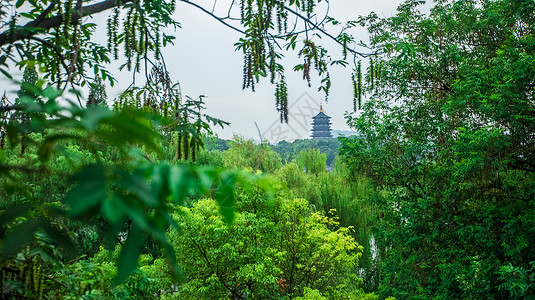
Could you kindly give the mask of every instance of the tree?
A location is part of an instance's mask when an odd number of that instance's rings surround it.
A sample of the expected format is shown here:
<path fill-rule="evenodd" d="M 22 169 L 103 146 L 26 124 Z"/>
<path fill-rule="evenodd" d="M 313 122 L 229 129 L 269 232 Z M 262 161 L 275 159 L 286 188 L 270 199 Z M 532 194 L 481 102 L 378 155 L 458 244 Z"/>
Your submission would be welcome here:
<path fill-rule="evenodd" d="M 160 48 L 173 43 L 174 37 L 163 32 L 166 27 L 180 27 L 180 23 L 171 17 L 178 2 L 163 0 L 154 1 L 142 0 L 65 1 L 30 1 L 20 0 L 14 4 L 9 2 L 0 6 L 0 14 L 11 19 L 0 26 L 0 47 L 3 53 L 0 57 L 3 73 L 9 77 L 8 73 L 4 68 L 16 64 L 21 67 L 34 62 L 41 67 L 46 79 L 64 89 L 68 86 L 87 85 L 99 76 L 105 81 L 114 84 L 113 75 L 106 70 L 103 64 L 119 58 L 122 50 L 125 62 L 121 68 L 144 73 L 148 82 L 152 68 L 162 68 L 167 72 Z M 354 22 L 343 24 L 326 15 L 322 19 L 315 15 L 318 5 L 328 5 L 327 1 L 247 1 L 231 2 L 226 16 L 219 16 L 197 2 L 181 0 L 181 4 L 194 6 L 244 36 L 235 45 L 244 54 L 243 77 L 243 88 L 253 89 L 262 77 L 269 77 L 269 81 L 275 85 L 276 106 L 281 114 L 281 121 L 287 121 L 288 98 L 284 68 L 279 62 L 285 50 L 300 48 L 299 56 L 304 62 L 293 69 L 303 72 L 303 79 L 311 82 L 311 71 L 316 70 L 321 82 L 319 89 L 328 94 L 331 83 L 328 69 L 330 65 L 347 65 L 347 55 L 365 57 L 369 55 L 354 50 L 353 39 L 346 31 L 355 26 Z M 107 24 L 108 44 L 101 45 L 93 41 L 93 33 L 97 25 L 88 21 L 88 17 L 108 10 L 112 11 Z M 332 59 L 325 48 L 317 43 L 323 35 L 341 45 L 343 54 L 342 59 Z M 326 24 L 341 26 L 341 32 L 335 36 L 323 29 Z M 93 70 L 93 76 L 86 71 Z M 288 22 L 295 22 L 291 27 Z"/>
<path fill-rule="evenodd" d="M 202 97 L 188 101 L 179 92 L 178 83 L 172 83 L 160 50 L 175 38 L 162 32 L 165 27 L 178 27 L 179 23 L 171 18 L 176 1 L 114 1 L 22 1 L 2 3 L 0 9 L 0 71 L 11 80 L 10 68 L 37 68 L 40 77 L 34 83 L 22 82 L 20 101 L 1 106 L 3 139 L 7 137 L 7 148 L 0 150 L 1 193 L 7 201 L 1 205 L 0 228 L 2 265 L 5 271 L 11 270 L 11 282 L 23 282 L 21 289 L 11 286 L 6 289 L 8 296 L 41 298 L 43 285 L 50 291 L 54 283 L 34 264 L 43 265 L 48 272 L 55 263 L 64 264 L 75 251 L 71 235 L 72 222 L 89 228 L 97 222 L 106 232 L 110 243 L 123 243 L 117 259 L 118 270 L 115 284 L 124 281 L 137 267 L 130 262 L 138 260 L 143 246 L 149 239 L 163 249 L 170 266 L 175 272 L 174 254 L 164 231 L 174 224 L 169 216 L 175 205 L 182 205 L 188 195 L 218 191 L 215 196 L 221 212 L 229 223 L 233 220 L 234 188 L 243 178 L 232 172 L 208 167 L 200 168 L 193 165 L 176 165 L 163 158 L 161 140 L 165 139 L 175 146 L 176 160 L 194 158 L 198 154 L 201 131 L 225 122 L 200 114 Z M 342 60 L 332 60 L 321 46 L 314 42 L 320 38 L 311 34 L 317 31 L 335 40 L 343 46 L 344 53 L 360 54 L 349 47 L 352 38 L 344 32 L 335 38 L 319 26 L 336 21 L 327 17 L 315 24 L 311 20 L 317 1 L 241 1 L 239 23 L 244 36 L 236 45 L 244 54 L 244 88 L 253 88 L 260 78 L 270 76 L 271 82 L 276 84 L 277 107 L 281 113 L 281 119 L 287 121 L 287 90 L 282 66 L 278 62 L 284 49 L 302 47 L 299 55 L 305 61 L 295 69 L 303 71 L 304 78 L 310 82 L 310 70 L 315 67 L 322 81 L 321 89 L 328 93 L 330 84 L 328 64 L 348 64 Z M 123 52 L 123 67 L 133 72 L 144 72 L 146 81 L 143 87 L 132 86 L 114 105 L 114 112 L 98 105 L 85 108 L 78 89 L 87 85 L 92 87 L 90 103 L 103 96 L 99 80 L 113 84 L 113 75 L 105 69 L 104 64 L 119 58 L 119 51 Z M 96 25 L 86 17 L 108 10 L 112 12 L 108 24 L 108 44 L 104 45 L 96 43 L 93 36 Z M 30 136 L 22 127 L 6 121 L 5 113 L 28 114 Z M 77 146 L 87 159 L 71 168 L 64 168 L 71 157 L 64 155 Z M 288 30 L 285 24 L 290 13 L 304 26 Z M 29 138 L 22 143 L 26 150 L 19 159 L 11 154 L 21 143 L 22 137 Z M 182 1 L 187 4 L 204 9 L 194 2 Z M 220 18 L 212 14 L 224 23 L 233 18 Z M 39 184 L 46 181 L 46 189 Z M 62 178 L 54 183 L 51 178 Z M 73 94 L 66 91 L 70 86 Z"/>
<path fill-rule="evenodd" d="M 99 75 L 97 75 L 93 83 L 91 84 L 86 107 L 88 107 L 94 105 L 107 105 L 107 96 L 106 89 L 104 83 Z"/>
<path fill-rule="evenodd" d="M 286 161 L 290 161 L 297 158 L 298 154 L 303 150 L 308 149 L 318 149 L 327 156 L 326 165 L 334 167 L 334 160 L 338 153 L 338 149 L 340 146 L 340 141 L 336 138 L 332 138 L 330 139 L 297 139 L 290 143 L 285 141 L 281 141 L 276 145 L 272 148 Z"/>
<path fill-rule="evenodd" d="M 313 174 L 317 175 L 326 172 L 326 154 L 321 153 L 319 149 L 307 149 L 309 150 L 304 149 L 299 152 L 297 156 L 297 162 L 300 167 L 308 174 Z"/>
<path fill-rule="evenodd" d="M 255 145 L 253 140 L 247 140 L 236 136 L 233 141 L 230 142 L 230 148 L 223 152 L 223 159 L 225 167 L 232 169 L 240 169 L 249 168 L 256 171 L 257 170 L 266 173 L 272 173 L 281 166 L 281 159 L 277 152 L 273 151 L 268 145 Z"/>
<path fill-rule="evenodd" d="M 338 227 L 336 220 L 318 213 L 310 213 L 307 200 L 301 199 L 288 200 L 279 198 L 271 205 L 263 198 L 241 194 L 235 222 L 231 227 L 226 227 L 217 212 L 217 208 L 212 201 L 203 200 L 175 216 L 182 225 L 178 230 L 172 230 L 170 234 L 182 265 L 188 279 L 179 292 L 180 298 L 206 298 L 239 299 L 243 298 L 282 299 L 303 295 L 303 291 L 308 288 L 315 289 L 332 299 L 344 297 L 362 298 L 366 295 L 358 288 L 359 280 L 354 272 L 362 248 L 350 237 L 348 228 Z"/>
<path fill-rule="evenodd" d="M 526 297 L 535 293 L 530 282 L 520 275 L 516 278 L 525 289 L 515 289 L 508 271 L 518 267 L 519 274 L 528 274 L 535 257 L 530 245 L 535 242 L 534 195 L 534 109 L 533 94 L 535 69 L 533 64 L 535 39 L 533 34 L 535 5 L 532 1 L 440 1 L 426 15 L 417 10 L 422 1 L 407 1 L 399 7 L 397 16 L 384 19 L 374 14 L 361 18 L 360 22 L 369 28 L 375 50 L 384 53 L 372 61 L 366 77 L 369 100 L 360 116 L 348 115 L 348 124 L 364 134 L 362 138 L 343 138 L 340 152 L 353 171 L 369 176 L 383 192 L 376 197 L 375 203 L 381 211 L 377 224 L 380 228 L 379 244 L 382 255 L 382 293 L 401 298 L 439 297 L 450 298 L 493 298 Z"/>

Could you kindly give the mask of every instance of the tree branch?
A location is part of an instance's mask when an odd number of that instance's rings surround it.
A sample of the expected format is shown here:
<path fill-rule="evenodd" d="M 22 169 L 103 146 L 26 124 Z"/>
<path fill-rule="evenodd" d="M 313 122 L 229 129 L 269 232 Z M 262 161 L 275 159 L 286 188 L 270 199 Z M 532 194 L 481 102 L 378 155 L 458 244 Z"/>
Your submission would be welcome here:
<path fill-rule="evenodd" d="M 199 9 L 205 13 L 209 15 L 223 24 L 228 27 L 242 34 L 245 34 L 245 32 L 236 27 L 233 26 L 225 22 L 224 19 L 228 19 L 219 17 L 213 13 L 209 11 L 203 7 L 195 3 L 191 2 L 187 0 L 178 0 L 181 2 L 189 4 Z"/>
<path fill-rule="evenodd" d="M 36 20 L 32 21 L 21 27 L 15 28 L 12 41 L 9 38 L 9 29 L 0 34 L 0 47 L 13 42 L 30 38 L 37 34 L 35 31 L 27 29 L 38 27 L 46 30 L 58 27 L 62 24 L 64 15 L 62 14 L 46 18 L 42 17 L 46 12 L 50 12 L 54 6 L 51 5 Z M 118 5 L 116 0 L 106 0 L 96 4 L 89 5 L 78 10 L 73 10 L 71 24 L 77 24 L 80 19 L 112 8 Z M 121 1 L 119 5 L 125 3 L 132 2 L 132 0 L 124 0 L 126 1 Z"/>
<path fill-rule="evenodd" d="M 11 105 L 9 106 L 0 106 L 0 113 L 4 112 L 8 112 L 14 110 L 21 110 L 25 107 L 21 105 Z"/>
<path fill-rule="evenodd" d="M 320 28 L 317 24 L 306 17 L 286 6 L 285 5 L 285 9 L 293 14 L 297 17 L 301 19 L 306 23 L 310 25 L 313 29 L 317 30 L 337 43 L 342 46 L 344 46 L 342 42 L 341 42 L 335 37 L 327 32 L 322 28 Z M 363 57 L 368 57 L 374 55 L 374 54 L 369 53 L 365 53 L 359 52 L 349 48 L 346 50 L 355 55 L 357 55 Z"/>
<path fill-rule="evenodd" d="M 68 70 L 68 68 L 64 61 L 65 59 L 58 48 L 54 45 L 48 41 L 43 39 L 32 36 L 33 37 L 29 37 L 29 39 L 35 40 L 52 49 L 58 56 L 60 60 L 60 61 L 65 69 L 66 70 Z"/>

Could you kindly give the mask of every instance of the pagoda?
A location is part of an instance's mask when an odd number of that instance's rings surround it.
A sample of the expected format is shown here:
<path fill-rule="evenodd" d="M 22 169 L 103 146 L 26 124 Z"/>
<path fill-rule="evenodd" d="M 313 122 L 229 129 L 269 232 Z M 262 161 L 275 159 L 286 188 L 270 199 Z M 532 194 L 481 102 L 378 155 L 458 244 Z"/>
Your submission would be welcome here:
<path fill-rule="evenodd" d="M 314 139 L 323 139 L 332 138 L 331 130 L 332 132 L 332 130 L 330 126 L 331 124 L 330 119 L 332 118 L 323 113 L 322 103 L 321 105 L 320 103 L 320 111 L 317 115 L 313 117 L 312 129 L 312 133 L 311 137 Z"/>

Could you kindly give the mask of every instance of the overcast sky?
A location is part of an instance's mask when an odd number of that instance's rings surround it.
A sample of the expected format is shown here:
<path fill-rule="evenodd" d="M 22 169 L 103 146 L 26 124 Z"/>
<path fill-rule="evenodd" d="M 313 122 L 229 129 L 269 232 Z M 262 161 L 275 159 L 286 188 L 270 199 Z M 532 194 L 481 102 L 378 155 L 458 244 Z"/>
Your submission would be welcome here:
<path fill-rule="evenodd" d="M 182 28 L 173 33 L 176 37 L 175 44 L 167 47 L 163 50 L 167 66 L 173 80 L 180 83 L 183 94 L 195 98 L 201 95 L 206 95 L 207 114 L 231 122 L 230 127 L 215 130 L 221 138 L 230 138 L 235 134 L 259 140 L 256 122 L 265 139 L 271 142 L 276 142 L 281 139 L 307 138 L 310 134 L 310 117 L 318 112 L 319 103 L 325 96 L 317 91 L 319 83 L 316 77 L 310 89 L 302 79 L 302 74 L 292 71 L 293 66 L 302 62 L 296 58 L 297 52 L 288 54 L 284 61 L 289 87 L 290 125 L 278 125 L 279 115 L 275 107 L 274 88 L 266 77 L 256 87 L 256 92 L 241 89 L 242 81 L 243 56 L 241 52 L 236 52 L 234 44 L 239 40 L 240 34 L 225 26 L 200 10 L 186 3 L 178 1 L 174 19 L 181 23 Z M 344 113 L 352 109 L 352 88 L 350 80 L 351 67 L 346 68 L 334 67 L 331 71 L 332 86 L 328 103 L 323 103 L 324 111 L 332 117 L 332 127 L 336 130 L 349 130 L 344 120 Z M 372 0 L 368 1 L 350 0 L 330 0 L 330 16 L 341 21 L 354 20 L 360 15 L 366 15 L 374 10 L 379 16 L 388 17 L 394 13 L 401 0 Z M 110 70 L 120 82 L 108 91 L 108 98 L 112 99 L 131 84 L 131 75 L 117 72 L 116 66 L 111 66 Z M 105 43 L 105 26 L 109 11 L 94 16 L 92 21 L 99 25 L 96 39 Z M 341 58 L 341 48 L 324 38 L 325 44 L 333 58 Z M 227 11 L 230 0 L 218 0 L 216 12 Z M 351 33 L 359 40 L 367 41 L 368 37 L 365 28 Z M 195 1 L 210 10 L 215 0 L 199 0 Z M 274 131 L 287 132 L 277 137 L 266 133 Z M 331 33 L 336 36 L 339 32 L 335 30 Z"/>
<path fill-rule="evenodd" d="M 175 45 L 167 48 L 164 52 L 172 78 L 180 82 L 183 94 L 193 97 L 206 94 L 207 113 L 230 122 L 231 126 L 222 130 L 217 128 L 218 135 L 223 138 L 230 138 L 235 134 L 258 140 L 258 132 L 254 124 L 256 121 L 263 135 L 270 129 L 285 132 L 288 139 L 309 137 L 309 129 L 302 130 L 304 120 L 297 120 L 298 110 L 304 107 L 304 97 L 315 103 L 321 101 L 325 96 L 317 91 L 318 81 L 313 82 L 311 89 L 302 79 L 302 74 L 292 71 L 293 66 L 300 62 L 294 53 L 288 53 L 284 63 L 289 85 L 289 105 L 295 104 L 290 113 L 289 126 L 273 128 L 280 115 L 275 109 L 274 88 L 267 79 L 256 86 L 256 92 L 242 89 L 242 75 L 243 57 L 241 52 L 236 52 L 234 44 L 239 38 L 240 34 L 226 27 L 196 8 L 178 1 L 175 17 L 183 26 L 175 34 L 177 38 Z M 333 129 L 349 130 L 343 117 L 345 112 L 352 109 L 352 87 L 350 79 L 351 68 L 342 68 L 338 67 L 331 70 L 332 86 L 328 103 L 324 105 L 324 111 L 330 115 Z M 360 15 L 367 15 L 373 10 L 380 16 L 391 16 L 402 1 L 396 0 L 375 0 L 369 1 L 347 0 L 330 0 L 330 15 L 340 21 L 354 20 Z M 329 41 L 327 45 L 333 57 L 341 57 L 341 48 Z M 366 29 L 353 32 L 357 40 L 368 41 Z M 275 142 L 277 137 L 269 135 L 262 138 Z M 226 9 L 227 4 L 219 0 L 218 8 Z M 209 9 L 213 1 L 202 1 Z"/>

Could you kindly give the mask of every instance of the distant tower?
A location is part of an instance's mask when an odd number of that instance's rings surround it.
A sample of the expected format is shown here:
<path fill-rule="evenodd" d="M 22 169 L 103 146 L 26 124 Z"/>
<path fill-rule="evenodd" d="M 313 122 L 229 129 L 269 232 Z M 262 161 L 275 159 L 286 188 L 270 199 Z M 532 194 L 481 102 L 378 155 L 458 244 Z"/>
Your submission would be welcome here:
<path fill-rule="evenodd" d="M 312 133 L 311 137 L 314 139 L 323 139 L 332 138 L 331 129 L 330 117 L 323 113 L 322 103 L 321 105 L 320 103 L 320 111 L 317 115 L 313 117 L 313 124 Z"/>

